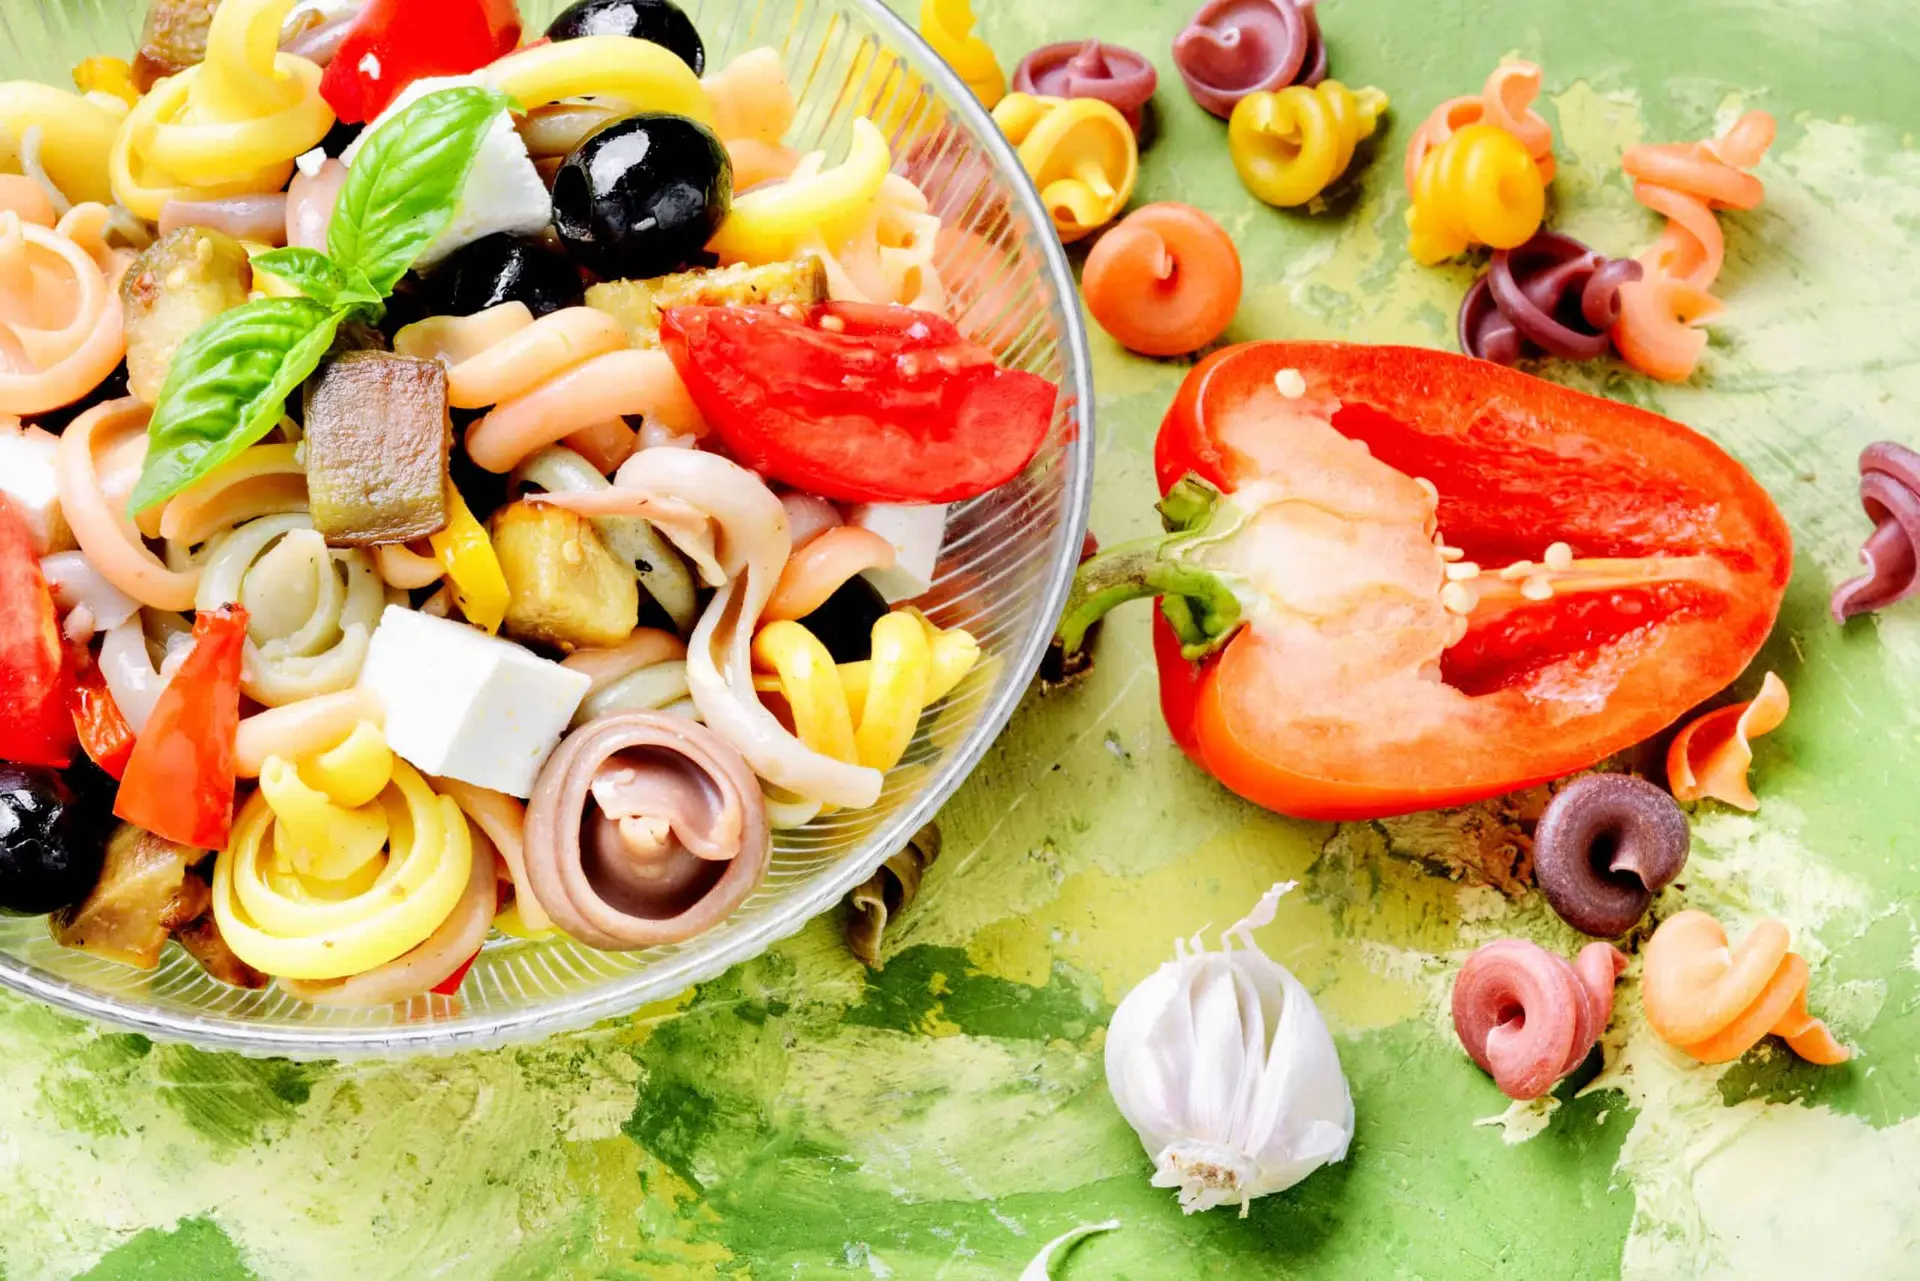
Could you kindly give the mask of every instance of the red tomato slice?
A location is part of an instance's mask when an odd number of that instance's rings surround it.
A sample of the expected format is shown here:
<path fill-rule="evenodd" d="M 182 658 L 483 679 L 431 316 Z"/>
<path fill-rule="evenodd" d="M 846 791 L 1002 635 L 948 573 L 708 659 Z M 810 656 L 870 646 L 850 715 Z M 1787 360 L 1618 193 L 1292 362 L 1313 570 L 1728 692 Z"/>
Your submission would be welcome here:
<path fill-rule="evenodd" d="M 990 351 L 965 341 L 950 321 L 902 307 L 829 302 L 800 317 L 771 307 L 681 307 L 668 310 L 661 339 L 701 413 L 734 458 L 773 480 L 841 502 L 940 503 L 975 497 L 1012 479 L 1033 459 L 1050 426 L 1059 388 L 1036 375 L 997 368 Z"/>
<path fill-rule="evenodd" d="M 71 679 L 62 646 L 54 603 L 34 552 L 33 539 L 25 521 L 4 496 L 0 494 L 0 759 L 23 765 L 62 767 L 69 762 L 74 742 L 74 728 L 67 709 Z"/>
<path fill-rule="evenodd" d="M 162 692 L 136 744 L 123 775 L 114 810 L 116 816 L 168 840 L 201 849 L 224 849 L 229 835 L 235 790 L 235 741 L 239 719 L 240 677 L 248 615 L 244 607 L 230 605 L 195 615 L 193 648 Z"/>
<path fill-rule="evenodd" d="M 1156 467 L 1163 492 L 1191 471 L 1256 506 L 1261 481 L 1319 488 L 1334 511 L 1372 503 L 1368 520 L 1322 528 L 1313 514 L 1262 508 L 1208 563 L 1251 574 L 1265 596 L 1318 602 L 1311 616 L 1284 610 L 1245 628 L 1204 665 L 1188 664 L 1163 620 L 1157 633 L 1165 712 L 1184 748 L 1228 786 L 1268 808 L 1310 818 L 1364 817 L 1458 804 L 1568 774 L 1653 735 L 1736 679 L 1771 631 L 1791 569 L 1790 532 L 1765 490 L 1718 446 L 1675 422 L 1483 362 L 1434 351 L 1335 344 L 1258 343 L 1223 351 L 1196 368 L 1169 413 L 1156 446 Z M 1415 477 L 1438 490 L 1437 536 L 1481 573 L 1460 583 L 1474 603 L 1465 615 L 1435 612 L 1431 552 L 1417 554 L 1426 530 L 1395 525 L 1395 511 L 1419 507 Z"/>
<path fill-rule="evenodd" d="M 463 74 L 477 70 L 514 49 L 522 31 L 514 0 L 372 0 L 347 36 L 322 78 L 320 92 L 342 123 L 363 123 L 377 117 L 408 84 L 425 77 Z"/>

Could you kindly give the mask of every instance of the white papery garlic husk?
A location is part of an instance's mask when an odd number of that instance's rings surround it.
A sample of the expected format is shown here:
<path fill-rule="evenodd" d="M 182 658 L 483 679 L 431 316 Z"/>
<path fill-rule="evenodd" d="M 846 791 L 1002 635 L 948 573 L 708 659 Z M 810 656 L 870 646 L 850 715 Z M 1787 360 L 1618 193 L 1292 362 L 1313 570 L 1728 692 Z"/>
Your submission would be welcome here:
<path fill-rule="evenodd" d="M 1244 1218 L 1250 1199 L 1290 1188 L 1324 1164 L 1344 1159 L 1354 1130 L 1353 1105 L 1330 1032 L 1306 990 L 1288 970 L 1264 955 L 1251 933 L 1274 919 L 1278 901 L 1295 883 L 1275 885 L 1245 918 L 1221 933 L 1221 951 L 1206 951 L 1201 936 L 1175 942 L 1176 956 L 1126 995 L 1111 1020 L 1104 1053 L 1110 1094 L 1156 1164 L 1153 1186 L 1176 1188 L 1186 1214 L 1237 1202 Z"/>

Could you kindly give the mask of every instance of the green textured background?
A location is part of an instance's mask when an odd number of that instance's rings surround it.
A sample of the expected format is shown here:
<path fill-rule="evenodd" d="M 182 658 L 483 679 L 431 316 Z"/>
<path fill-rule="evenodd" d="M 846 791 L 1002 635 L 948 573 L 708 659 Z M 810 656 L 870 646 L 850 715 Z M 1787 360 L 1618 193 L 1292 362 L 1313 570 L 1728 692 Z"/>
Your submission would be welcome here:
<path fill-rule="evenodd" d="M 1751 105 L 1781 118 L 1761 210 L 1728 217 L 1727 315 L 1692 387 L 1656 388 L 1609 362 L 1547 375 L 1667 412 L 1709 433 L 1749 464 L 1791 517 L 1799 552 L 1783 625 L 1741 690 L 1771 666 L 1794 690 L 1793 716 L 1758 748 L 1759 818 L 1703 810 L 1681 899 L 1743 923 L 1781 914 L 1814 964 L 1812 1002 L 1861 1053 L 1848 1067 L 1814 1070 L 1770 1046 L 1723 1070 L 1683 1065 L 1647 1036 L 1631 969 L 1604 1054 L 1542 1107 L 1511 1109 L 1457 1047 L 1444 1013 L 1452 968 L 1479 941 L 1514 932 L 1569 951 L 1576 940 L 1512 882 L 1511 805 L 1343 828 L 1282 821 L 1237 803 L 1183 761 L 1158 719 L 1142 609 L 1109 624 L 1093 677 L 1072 692 L 1032 701 L 945 816 L 947 853 L 877 976 L 847 957 L 837 916 L 670 1005 L 530 1048 L 401 1063 L 298 1065 L 201 1054 L 0 1000 L 0 1274 L 7 1278 L 793 1277 L 1010 1278 L 1056 1232 L 1111 1215 L 1124 1226 L 1080 1245 L 1060 1272 L 1069 1278 L 1898 1277 L 1919 1273 L 1920 931 L 1913 914 L 1920 606 L 1837 630 L 1822 609 L 1864 535 L 1852 459 L 1873 438 L 1917 439 L 1920 255 L 1920 12 L 1905 0 L 1325 0 L 1322 10 L 1338 78 L 1384 87 L 1395 107 L 1376 160 L 1319 216 L 1276 213 L 1252 203 L 1233 178 L 1220 126 L 1187 101 L 1166 54 L 1185 7 L 1141 0 L 984 5 L 983 29 L 1008 62 L 1039 42 L 1098 33 L 1151 53 L 1166 75 L 1139 196 L 1203 203 L 1237 236 L 1249 287 L 1233 337 L 1340 337 L 1446 346 L 1466 270 L 1419 270 L 1404 257 L 1399 157 L 1410 123 L 1513 53 L 1543 62 L 1563 160 L 1554 223 L 1612 252 L 1635 252 L 1656 232 L 1617 169 L 1623 144 L 1703 136 Z M 1183 1219 L 1107 1098 L 1100 1049 L 1111 1005 L 1186 933 L 1230 921 L 1279 878 L 1303 882 L 1262 939 L 1314 991 L 1338 1037 L 1360 1120 L 1349 1160 L 1252 1209 Z M 1094 529 L 1109 542 L 1149 528 L 1151 434 L 1185 367 L 1128 359 L 1096 333 L 1101 433 Z"/>

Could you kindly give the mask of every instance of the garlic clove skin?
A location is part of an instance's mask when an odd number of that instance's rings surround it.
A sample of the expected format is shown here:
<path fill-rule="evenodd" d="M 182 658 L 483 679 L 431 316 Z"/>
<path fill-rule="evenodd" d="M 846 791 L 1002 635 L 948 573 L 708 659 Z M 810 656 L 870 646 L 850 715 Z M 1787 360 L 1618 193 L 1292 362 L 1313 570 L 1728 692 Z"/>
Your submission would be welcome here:
<path fill-rule="evenodd" d="M 1105 1058 L 1110 1093 L 1155 1163 L 1154 1186 L 1175 1188 L 1186 1213 L 1238 1202 L 1244 1215 L 1251 1198 L 1288 1189 L 1324 1164 L 1344 1159 L 1354 1127 L 1352 1102 L 1329 1030 L 1303 985 L 1253 943 L 1250 930 L 1271 921 L 1278 900 L 1291 883 L 1270 890 L 1248 917 L 1223 933 L 1223 951 L 1207 951 L 1199 940 L 1176 942 L 1176 956 L 1125 996 L 1110 1022 Z"/>

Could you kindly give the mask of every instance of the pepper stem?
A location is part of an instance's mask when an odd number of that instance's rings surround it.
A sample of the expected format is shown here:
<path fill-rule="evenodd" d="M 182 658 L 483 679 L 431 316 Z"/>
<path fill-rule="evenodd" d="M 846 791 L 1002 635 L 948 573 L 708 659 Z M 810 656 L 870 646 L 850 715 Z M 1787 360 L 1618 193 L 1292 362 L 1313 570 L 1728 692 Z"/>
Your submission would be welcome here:
<path fill-rule="evenodd" d="M 1148 596 L 1161 596 L 1163 612 L 1180 638 L 1183 654 L 1194 661 L 1221 647 L 1241 625 L 1243 611 L 1235 587 L 1238 580 L 1187 558 L 1192 551 L 1230 535 L 1240 525 L 1240 513 L 1220 502 L 1220 491 L 1191 474 L 1174 487 L 1158 506 L 1169 532 L 1116 546 L 1085 562 L 1078 572 L 1056 637 L 1068 657 L 1078 653 L 1091 626 L 1118 605 Z"/>

